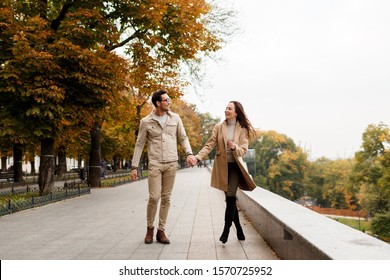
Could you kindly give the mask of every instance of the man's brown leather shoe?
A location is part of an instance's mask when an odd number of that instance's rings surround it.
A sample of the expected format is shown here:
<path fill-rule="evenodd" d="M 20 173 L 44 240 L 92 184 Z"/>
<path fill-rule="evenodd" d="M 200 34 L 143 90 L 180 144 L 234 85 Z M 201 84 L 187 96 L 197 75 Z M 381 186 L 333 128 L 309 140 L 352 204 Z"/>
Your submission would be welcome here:
<path fill-rule="evenodd" d="M 166 237 L 164 231 L 162 230 L 158 230 L 156 236 L 157 241 L 164 244 L 170 244 L 170 240 Z"/>
<path fill-rule="evenodd" d="M 147 227 L 147 231 L 144 242 L 147 244 L 149 244 L 153 243 L 153 237 L 154 231 L 154 227 L 151 228 Z"/>

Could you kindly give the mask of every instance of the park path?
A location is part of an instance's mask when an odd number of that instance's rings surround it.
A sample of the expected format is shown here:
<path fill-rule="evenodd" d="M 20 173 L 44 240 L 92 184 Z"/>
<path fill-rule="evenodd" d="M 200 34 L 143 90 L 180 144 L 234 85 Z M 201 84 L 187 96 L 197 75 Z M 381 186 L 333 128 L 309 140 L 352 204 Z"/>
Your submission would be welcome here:
<path fill-rule="evenodd" d="M 224 245 L 218 240 L 223 228 L 224 211 L 225 205 L 223 192 L 210 187 L 210 173 L 207 168 L 186 168 L 178 171 L 176 181 L 171 200 L 171 208 L 168 219 L 166 233 L 171 241 L 171 245 L 164 245 L 156 242 L 145 245 L 143 241 L 146 230 L 147 179 L 112 188 L 91 189 L 91 194 L 23 211 L 0 217 L 0 260 L 47 260 L 51 259 L 62 260 L 180 260 L 274 260 L 278 258 L 240 211 L 240 217 L 246 237 L 246 241 L 237 241 L 233 225 L 228 242 Z"/>

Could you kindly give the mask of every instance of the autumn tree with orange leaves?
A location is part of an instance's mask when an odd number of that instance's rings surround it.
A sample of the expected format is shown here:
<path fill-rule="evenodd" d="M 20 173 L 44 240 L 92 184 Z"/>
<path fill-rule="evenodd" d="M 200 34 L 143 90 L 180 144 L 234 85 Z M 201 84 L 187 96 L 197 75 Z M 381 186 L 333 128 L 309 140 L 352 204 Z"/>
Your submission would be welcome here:
<path fill-rule="evenodd" d="M 200 57 L 216 51 L 221 47 L 228 26 L 229 14 L 203 0 L 180 0 L 172 1 L 158 0 L 110 1 L 88 0 L 83 1 L 63 0 L 46 0 L 26 1 L 3 0 L 0 5 L 1 24 L 0 81 L 0 101 L 1 113 L 0 134 L 20 150 L 28 142 L 39 142 L 41 155 L 39 173 L 39 184 L 41 193 L 50 192 L 53 185 L 54 157 L 55 144 L 60 142 L 65 143 L 71 134 L 75 138 L 88 132 L 90 136 L 89 173 L 88 182 L 93 188 L 100 185 L 100 131 L 112 108 L 119 106 L 126 94 L 135 105 L 136 114 L 132 121 L 138 121 L 142 107 L 148 99 L 153 90 L 163 87 L 168 89 L 172 98 L 181 96 L 182 87 L 187 84 L 180 75 L 182 65 L 195 65 L 200 62 Z M 122 47 L 129 58 L 128 62 L 115 52 Z M 16 163 L 20 160 L 13 155 Z"/>

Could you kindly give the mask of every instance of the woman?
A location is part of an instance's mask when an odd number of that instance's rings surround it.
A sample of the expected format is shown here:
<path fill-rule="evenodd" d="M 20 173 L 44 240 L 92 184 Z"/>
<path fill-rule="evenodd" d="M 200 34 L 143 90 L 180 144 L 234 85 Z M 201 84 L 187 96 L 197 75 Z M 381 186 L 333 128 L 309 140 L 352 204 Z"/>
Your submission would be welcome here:
<path fill-rule="evenodd" d="M 242 158 L 248 149 L 249 139 L 257 134 L 248 119 L 240 102 L 236 101 L 230 101 L 225 110 L 225 120 L 214 127 L 211 137 L 195 157 L 200 161 L 210 153 L 216 145 L 216 154 L 212 171 L 211 180 L 211 186 L 224 191 L 226 196 L 225 225 L 220 240 L 223 244 L 227 242 L 230 228 L 234 221 L 237 232 L 237 238 L 240 240 L 245 240 L 245 236 L 241 227 L 239 219 L 238 211 L 236 207 L 236 194 L 238 187 L 244 190 L 253 190 L 256 186 L 247 171 Z"/>

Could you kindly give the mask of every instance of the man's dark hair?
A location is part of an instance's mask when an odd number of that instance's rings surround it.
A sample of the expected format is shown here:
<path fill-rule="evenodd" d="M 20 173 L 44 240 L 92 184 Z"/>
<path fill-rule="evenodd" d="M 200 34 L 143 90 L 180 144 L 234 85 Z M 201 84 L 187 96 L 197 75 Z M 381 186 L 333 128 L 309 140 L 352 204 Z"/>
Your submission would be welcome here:
<path fill-rule="evenodd" d="M 152 102 L 155 107 L 157 107 L 157 101 L 161 101 L 161 95 L 165 94 L 168 92 L 164 90 L 157 90 L 159 91 L 155 91 L 152 95 Z"/>

